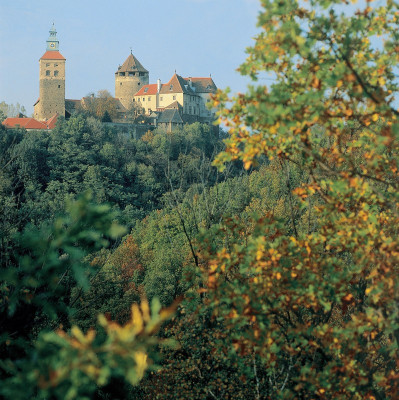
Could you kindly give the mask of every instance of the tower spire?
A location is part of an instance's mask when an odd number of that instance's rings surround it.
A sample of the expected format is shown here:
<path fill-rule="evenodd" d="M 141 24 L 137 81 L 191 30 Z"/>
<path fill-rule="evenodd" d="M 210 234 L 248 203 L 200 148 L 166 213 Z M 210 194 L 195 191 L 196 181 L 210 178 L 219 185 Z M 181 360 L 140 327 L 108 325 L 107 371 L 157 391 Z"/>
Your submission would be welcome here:
<path fill-rule="evenodd" d="M 48 39 L 47 40 L 47 51 L 58 51 L 59 49 L 59 42 L 56 35 L 57 33 L 55 26 L 55 23 L 53 22 L 49 32 L 50 34 Z"/>

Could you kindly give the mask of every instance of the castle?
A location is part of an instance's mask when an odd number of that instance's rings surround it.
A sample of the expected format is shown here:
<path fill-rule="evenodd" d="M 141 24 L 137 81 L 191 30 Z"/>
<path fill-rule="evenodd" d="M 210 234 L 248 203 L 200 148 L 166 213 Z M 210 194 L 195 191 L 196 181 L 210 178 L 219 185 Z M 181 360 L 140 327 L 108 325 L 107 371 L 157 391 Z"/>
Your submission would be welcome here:
<path fill-rule="evenodd" d="M 125 61 L 115 72 L 115 92 L 114 105 L 118 112 L 116 122 L 128 122 L 133 110 L 137 114 L 144 114 L 154 126 L 163 127 L 166 131 L 170 131 L 187 123 L 199 122 L 211 124 L 215 118 L 214 110 L 208 109 L 207 105 L 210 101 L 211 94 L 216 92 L 217 88 L 211 77 L 202 78 L 194 77 L 185 78 L 175 73 L 166 84 L 162 84 L 159 78 L 156 84 L 149 84 L 149 73 L 131 52 Z M 84 109 L 90 98 L 84 98 L 79 100 L 65 99 L 65 68 L 66 60 L 59 51 L 59 43 L 56 30 L 53 23 L 47 43 L 46 51 L 39 61 L 39 98 L 34 105 L 34 118 L 38 121 L 47 121 L 56 114 L 67 118 L 79 107 Z"/>

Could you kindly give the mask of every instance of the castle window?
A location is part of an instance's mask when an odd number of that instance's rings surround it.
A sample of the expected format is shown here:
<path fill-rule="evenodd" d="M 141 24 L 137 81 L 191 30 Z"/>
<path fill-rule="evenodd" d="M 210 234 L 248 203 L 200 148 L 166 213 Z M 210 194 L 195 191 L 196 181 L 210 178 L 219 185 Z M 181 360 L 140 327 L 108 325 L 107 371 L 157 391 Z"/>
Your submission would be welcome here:
<path fill-rule="evenodd" d="M 54 67 L 58 67 L 58 64 L 54 64 Z"/>
<path fill-rule="evenodd" d="M 148 101 L 151 101 L 151 97 L 148 97 Z"/>
<path fill-rule="evenodd" d="M 61 88 L 61 85 L 58 85 L 58 88 Z"/>
<path fill-rule="evenodd" d="M 120 86 L 122 86 L 122 82 L 120 82 Z"/>
<path fill-rule="evenodd" d="M 144 96 L 142 100 L 145 101 L 145 97 Z"/>
<path fill-rule="evenodd" d="M 163 97 L 160 97 L 160 101 L 163 101 Z"/>
<path fill-rule="evenodd" d="M 170 91 L 174 90 L 173 89 L 173 84 L 171 84 L 170 87 Z"/>
<path fill-rule="evenodd" d="M 54 76 L 58 76 L 59 72 L 57 70 L 55 71 L 54 72 Z"/>
<path fill-rule="evenodd" d="M 46 67 L 50 67 L 50 63 L 46 63 Z"/>
<path fill-rule="evenodd" d="M 125 76 L 125 72 L 119 72 L 119 76 Z"/>
<path fill-rule="evenodd" d="M 48 70 L 46 70 L 46 76 L 50 76 L 50 71 Z"/>
<path fill-rule="evenodd" d="M 135 72 L 129 72 L 129 76 L 135 76 Z"/>
<path fill-rule="evenodd" d="M 140 82 L 136 83 L 139 85 L 140 85 Z"/>
<path fill-rule="evenodd" d="M 173 100 L 176 100 L 176 96 L 173 96 Z"/>

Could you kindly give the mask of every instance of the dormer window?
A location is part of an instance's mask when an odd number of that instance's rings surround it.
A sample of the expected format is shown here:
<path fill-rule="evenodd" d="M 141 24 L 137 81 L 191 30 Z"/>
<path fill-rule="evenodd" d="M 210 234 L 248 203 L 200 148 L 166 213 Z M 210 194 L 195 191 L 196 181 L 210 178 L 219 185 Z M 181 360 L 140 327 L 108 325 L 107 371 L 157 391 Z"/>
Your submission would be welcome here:
<path fill-rule="evenodd" d="M 147 86 L 144 90 L 145 94 L 146 93 L 148 92 L 148 88 Z"/>

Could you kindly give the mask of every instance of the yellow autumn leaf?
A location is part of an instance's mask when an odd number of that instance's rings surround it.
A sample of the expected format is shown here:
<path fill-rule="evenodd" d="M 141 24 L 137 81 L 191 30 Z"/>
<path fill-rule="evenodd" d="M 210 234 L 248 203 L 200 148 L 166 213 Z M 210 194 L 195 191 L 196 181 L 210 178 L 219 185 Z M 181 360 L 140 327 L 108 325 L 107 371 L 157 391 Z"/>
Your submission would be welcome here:
<path fill-rule="evenodd" d="M 244 168 L 247 170 L 251 167 L 252 163 L 252 161 L 245 161 L 244 164 Z"/>
<path fill-rule="evenodd" d="M 137 304 L 133 304 L 131 308 L 132 316 L 132 321 L 134 328 L 134 329 L 136 332 L 140 332 L 142 330 L 143 326 L 143 320 L 142 315 L 139 308 Z"/>
<path fill-rule="evenodd" d="M 146 369 L 148 365 L 147 360 L 148 357 L 147 354 L 142 351 L 138 351 L 134 353 L 134 359 L 136 363 L 136 372 L 140 380 L 142 378 Z"/>

